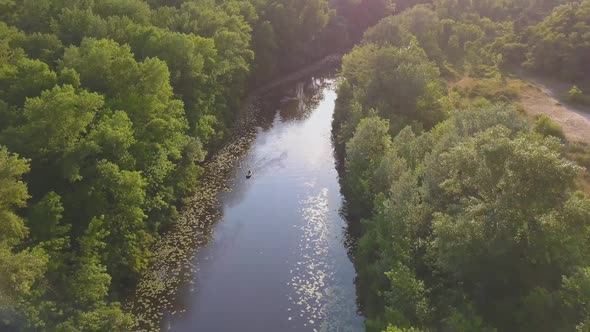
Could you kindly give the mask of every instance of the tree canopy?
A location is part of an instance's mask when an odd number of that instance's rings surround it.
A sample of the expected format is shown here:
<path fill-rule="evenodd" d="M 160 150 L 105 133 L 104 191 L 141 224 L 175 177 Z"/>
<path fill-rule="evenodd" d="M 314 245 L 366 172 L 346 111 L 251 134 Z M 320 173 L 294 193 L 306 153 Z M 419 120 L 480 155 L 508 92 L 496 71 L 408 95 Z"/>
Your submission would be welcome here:
<path fill-rule="evenodd" d="M 566 158 L 563 130 L 546 115 L 530 121 L 511 105 L 515 93 L 504 87 L 509 68 L 519 67 L 572 81 L 588 82 L 587 26 L 590 19 L 587 2 L 536 1 L 484 2 L 442 0 L 413 6 L 396 15 L 387 17 L 366 31 L 360 44 L 344 57 L 333 126 L 338 151 L 344 159 L 343 184 L 349 215 L 361 220 L 362 233 L 355 251 L 360 301 L 367 319 L 367 331 L 583 331 L 588 325 L 588 287 L 590 199 L 575 186 L 582 168 Z M 460 78 L 479 82 L 466 92 L 456 83 Z"/>
<path fill-rule="evenodd" d="M 253 86 L 325 55 L 334 49 L 318 47 L 327 37 L 326 28 L 335 15 L 326 0 L 282 1 L 109 0 L 105 1 L 67 0 L 0 0 L 0 230 L 0 329 L 59 331 L 128 331 L 134 328 L 135 318 L 122 310 L 119 302 L 125 298 L 149 263 L 151 246 L 161 233 L 174 223 L 182 202 L 197 189 L 202 169 L 199 165 L 209 152 L 219 147 L 229 132 L 239 102 Z"/>

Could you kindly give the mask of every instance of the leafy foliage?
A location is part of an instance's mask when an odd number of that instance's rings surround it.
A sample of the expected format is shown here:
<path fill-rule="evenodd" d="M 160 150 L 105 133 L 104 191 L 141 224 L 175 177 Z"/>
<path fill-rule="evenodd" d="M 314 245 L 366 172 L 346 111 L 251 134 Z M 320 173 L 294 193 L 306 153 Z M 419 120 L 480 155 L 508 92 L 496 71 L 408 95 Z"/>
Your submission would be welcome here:
<path fill-rule="evenodd" d="M 338 151 L 344 155 L 343 189 L 351 214 L 361 218 L 362 230 L 355 256 L 362 306 L 367 317 L 367 331 L 407 331 L 430 330 L 467 331 L 549 331 L 584 330 L 588 325 L 587 267 L 589 262 L 590 200 L 576 190 L 576 180 L 582 168 L 564 158 L 566 153 L 580 165 L 588 166 L 586 147 L 575 143 L 564 149 L 562 129 L 548 117 L 542 115 L 531 124 L 508 103 L 515 98 L 517 87 L 507 82 L 502 73 L 508 67 L 521 65 L 556 76 L 562 75 L 574 81 L 585 79 L 585 30 L 588 14 L 585 1 L 560 5 L 560 1 L 539 3 L 531 1 L 489 2 L 441 1 L 428 5 L 417 5 L 397 15 L 385 18 L 365 33 L 362 43 L 345 57 L 333 124 Z M 439 76 L 452 80 L 467 75 L 447 92 Z M 580 97 L 579 90 L 572 89 L 571 94 Z"/>
<path fill-rule="evenodd" d="M 175 222 L 181 203 L 197 189 L 207 149 L 214 149 L 222 143 L 234 119 L 234 110 L 252 82 L 259 83 L 283 71 L 294 69 L 331 51 L 327 48 L 316 49 L 326 37 L 324 30 L 334 15 L 326 0 L 284 1 L 262 0 L 201 1 L 117 0 L 95 1 L 73 0 L 8 0 L 0 3 L 0 330 L 92 331 L 129 331 L 134 329 L 134 318 L 122 310 L 118 301 L 124 298 L 148 265 L 151 246 L 163 230 Z"/>
<path fill-rule="evenodd" d="M 534 130 L 541 134 L 545 136 L 549 135 L 564 139 L 565 137 L 563 130 L 560 125 L 553 121 L 546 115 L 541 115 L 535 122 Z"/>
<path fill-rule="evenodd" d="M 346 182 L 361 183 L 365 186 L 350 187 L 347 197 L 375 203 L 373 216 L 363 222 L 365 230 L 358 247 L 357 260 L 361 284 L 367 288 L 366 309 L 370 320 L 366 326 L 371 330 L 384 330 L 387 324 L 404 327 L 434 328 L 442 321 L 455 327 L 478 326 L 477 331 L 491 325 L 499 329 L 537 330 L 539 326 L 528 323 L 542 320 L 547 313 L 543 311 L 531 311 L 538 306 L 546 306 L 568 318 L 552 321 L 548 329 L 570 329 L 582 322 L 584 301 L 579 299 L 567 310 L 552 305 L 561 298 L 562 287 L 561 278 L 588 264 L 589 200 L 572 191 L 578 167 L 562 158 L 562 146 L 551 136 L 543 138 L 525 127 L 509 124 L 520 116 L 504 106 L 458 112 L 429 132 L 416 136 L 407 128 L 391 141 L 384 142 L 387 151 L 370 158 L 358 156 L 347 149 Z M 362 120 L 351 142 L 362 140 L 363 126 L 367 120 Z M 538 297 L 539 291 L 556 295 Z M 378 171 L 372 171 L 376 162 L 381 164 Z M 466 299 L 471 307 L 461 307 Z M 534 297 L 537 305 L 528 304 Z M 505 309 L 497 310 L 500 301 Z M 383 187 L 384 178 L 389 187 Z M 497 121 L 505 117 L 508 122 Z"/>
<path fill-rule="evenodd" d="M 565 97 L 566 100 L 572 103 L 583 104 L 590 105 L 590 97 L 584 94 L 582 90 L 575 85 L 573 85 L 571 89 L 566 92 Z"/>
<path fill-rule="evenodd" d="M 590 74 L 588 67 L 590 50 L 590 1 L 585 0 L 580 2 L 567 3 L 554 9 L 552 13 L 537 25 L 531 28 L 530 41 L 531 49 L 527 56 L 529 66 L 543 72 L 561 76 L 565 78 L 576 80 L 587 78 Z"/>

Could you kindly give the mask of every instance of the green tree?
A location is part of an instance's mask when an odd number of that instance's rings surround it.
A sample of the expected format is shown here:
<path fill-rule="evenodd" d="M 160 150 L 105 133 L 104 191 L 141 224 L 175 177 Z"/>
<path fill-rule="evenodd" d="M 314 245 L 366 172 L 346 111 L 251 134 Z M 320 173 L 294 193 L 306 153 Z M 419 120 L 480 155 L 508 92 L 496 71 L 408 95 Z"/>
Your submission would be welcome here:
<path fill-rule="evenodd" d="M 28 223 L 31 233 L 31 237 L 40 242 L 55 240 L 63 237 L 69 232 L 70 226 L 62 224 L 63 213 L 64 209 L 61 201 L 61 197 L 55 192 L 49 192 L 38 202 L 31 207 L 28 218 Z"/>
<path fill-rule="evenodd" d="M 590 320 L 590 313 L 589 309 L 590 297 L 590 268 L 586 267 L 581 267 L 570 276 L 563 278 L 563 288 L 560 293 L 563 302 L 569 315 L 570 322 L 574 323 L 569 326 L 573 328 L 575 323 L 575 326 L 578 330 L 582 330 L 587 327 Z"/>
<path fill-rule="evenodd" d="M 90 198 L 98 206 L 97 211 L 103 211 L 104 226 L 109 232 L 105 239 L 108 246 L 104 252 L 104 261 L 110 274 L 117 285 L 125 281 L 135 280 L 139 273 L 146 267 L 149 256 L 149 248 L 152 241 L 143 222 L 146 216 L 142 209 L 145 199 L 145 181 L 138 172 L 120 170 L 116 165 L 105 161 L 100 161 L 96 167 L 98 173 L 93 192 Z"/>
<path fill-rule="evenodd" d="M 578 80 L 586 78 L 590 75 L 590 70 L 585 64 L 589 63 L 590 45 L 590 26 L 589 22 L 590 16 L 590 1 L 585 0 L 580 2 L 568 3 L 555 8 L 544 20 L 532 28 L 529 45 L 530 49 L 528 56 L 528 65 L 542 72 L 557 75 L 567 79 Z"/>
<path fill-rule="evenodd" d="M 8 70 L 3 72 L 4 75 L 0 74 L 0 98 L 10 104 L 17 106 L 22 106 L 26 97 L 36 97 L 40 95 L 42 91 L 52 88 L 57 82 L 57 75 L 50 69 L 48 65 L 38 60 L 32 60 L 24 58 L 19 61 Z"/>
<path fill-rule="evenodd" d="M 97 112 L 104 104 L 104 100 L 100 95 L 84 91 L 78 92 L 71 86 L 55 87 L 42 93 L 40 97 L 28 99 L 25 104 L 24 111 L 25 123 L 19 127 L 7 129 L 3 134 L 4 139 L 11 147 L 29 157 L 34 158 L 37 162 L 46 164 L 58 160 L 62 160 L 67 154 L 75 149 L 83 135 L 87 133 L 88 127 L 93 120 Z M 42 132 L 43 136 L 38 135 Z"/>
<path fill-rule="evenodd" d="M 23 321 L 25 326 L 36 325 L 35 309 L 28 300 L 35 297 L 35 285 L 42 280 L 48 258 L 42 249 L 36 248 L 18 249 L 18 245 L 27 237 L 28 231 L 22 218 L 16 214 L 16 209 L 25 207 L 28 196 L 26 184 L 21 180 L 22 176 L 29 171 L 28 161 L 17 156 L 10 154 L 6 148 L 0 146 L 0 295 L 0 314 L 4 318 L 0 326 L 9 326 L 14 323 L 19 324 Z"/>
<path fill-rule="evenodd" d="M 30 58 L 40 60 L 48 64 L 53 65 L 61 56 L 63 52 L 63 45 L 57 36 L 52 34 L 40 33 L 36 32 L 22 37 L 15 41 L 15 45 L 23 49 Z"/>
<path fill-rule="evenodd" d="M 358 204 L 355 210 L 360 211 L 362 216 L 368 214 L 372 208 L 373 198 L 375 194 L 372 189 L 371 176 L 378 167 L 383 156 L 391 144 L 389 133 L 389 122 L 375 117 L 361 120 L 355 131 L 354 135 L 346 145 L 346 164 L 347 180 L 345 186 L 346 190 L 355 198 L 354 203 Z"/>
<path fill-rule="evenodd" d="M 442 119 L 444 115 L 439 100 L 442 96 L 444 86 L 440 80 L 438 68 L 432 63 L 427 60 L 424 51 L 412 42 L 408 47 L 398 48 L 389 46 L 383 47 L 372 45 L 357 47 L 343 59 L 343 76 L 354 89 L 353 93 L 357 101 L 362 105 L 363 109 L 376 109 L 379 115 L 389 120 L 396 125 L 394 132 L 401 130 L 404 126 L 415 121 L 429 128 Z"/>

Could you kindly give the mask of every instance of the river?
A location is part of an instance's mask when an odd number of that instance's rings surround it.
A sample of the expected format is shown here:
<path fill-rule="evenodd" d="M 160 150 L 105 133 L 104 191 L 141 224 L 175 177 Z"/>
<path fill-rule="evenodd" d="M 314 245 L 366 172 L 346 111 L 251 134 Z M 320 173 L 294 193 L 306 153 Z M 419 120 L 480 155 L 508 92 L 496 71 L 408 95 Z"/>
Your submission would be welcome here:
<path fill-rule="evenodd" d="M 334 73 L 330 71 L 282 85 L 258 97 L 252 103 L 256 110 L 250 136 L 243 138 L 240 148 L 206 167 L 209 173 L 227 166 L 227 171 L 218 171 L 225 184 L 220 192 L 202 196 L 213 197 L 204 204 L 197 199 L 186 213 L 186 223 L 193 226 L 182 228 L 186 241 L 179 237 L 158 249 L 168 253 L 180 247 L 195 246 L 193 254 L 178 253 L 174 256 L 188 257 L 185 263 L 161 265 L 153 276 L 162 279 L 158 284 L 162 287 L 144 285 L 144 289 L 160 289 L 149 299 L 138 300 L 144 305 L 149 302 L 153 313 L 145 316 L 161 316 L 161 330 L 180 331 L 233 332 L 266 331 L 363 331 L 363 317 L 358 313 L 354 280 L 356 275 L 349 254 L 350 250 L 348 228 L 341 211 L 343 205 L 331 136 L 331 125 L 336 95 Z M 251 169 L 254 175 L 249 179 L 244 176 Z M 203 188 L 205 192 L 216 192 L 215 188 Z M 199 223 L 197 219 L 207 219 L 210 223 Z M 208 205 L 206 214 L 198 212 Z M 166 290 L 164 284 L 176 289 Z M 180 275 L 177 282 L 169 281 Z M 167 295 L 162 300 L 157 294 Z"/>

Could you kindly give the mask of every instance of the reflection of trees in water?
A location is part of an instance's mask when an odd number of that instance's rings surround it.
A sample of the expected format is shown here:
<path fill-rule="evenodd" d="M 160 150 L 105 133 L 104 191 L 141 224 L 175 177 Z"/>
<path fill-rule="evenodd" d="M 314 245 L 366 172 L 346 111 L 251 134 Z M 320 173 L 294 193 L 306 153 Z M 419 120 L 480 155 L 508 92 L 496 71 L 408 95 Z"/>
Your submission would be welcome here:
<path fill-rule="evenodd" d="M 280 108 L 280 115 L 284 121 L 296 121 L 306 119 L 318 107 L 320 102 L 324 99 L 324 92 L 327 87 L 333 84 L 333 80 L 322 77 L 320 78 L 312 78 L 305 82 L 299 82 L 294 90 L 289 92 L 292 99 L 285 102 L 283 102 Z"/>
<path fill-rule="evenodd" d="M 346 228 L 344 234 L 343 245 L 345 246 L 349 258 L 354 264 L 355 260 L 354 258 L 357 250 L 358 241 L 361 234 L 361 220 L 354 213 L 350 213 L 347 203 L 341 189 L 342 205 L 338 214 L 346 221 Z M 365 316 L 365 309 L 362 301 L 365 291 L 359 281 L 356 274 L 354 282 L 356 290 L 356 304 L 359 315 Z M 342 186 L 341 176 L 339 176 L 340 185 Z M 356 269 L 356 263 L 355 265 L 355 271 Z"/>
<path fill-rule="evenodd" d="M 346 221 L 346 226 L 343 240 L 343 244 L 346 249 L 349 259 L 354 263 L 359 239 L 361 234 L 361 218 L 355 211 L 351 211 L 345 197 L 343 189 L 344 188 L 343 177 L 345 170 L 345 161 L 344 146 L 337 146 L 336 138 L 332 132 L 333 157 L 334 156 L 335 166 L 338 176 L 338 181 L 340 189 L 340 195 L 342 200 L 342 204 L 338 212 L 342 219 Z M 356 299 L 357 310 L 360 315 L 365 316 L 365 309 L 361 300 L 364 296 L 363 293 L 364 291 L 358 281 L 358 276 L 355 276 L 354 284 L 355 284 L 357 294 Z"/>
<path fill-rule="evenodd" d="M 270 130 L 278 113 L 283 123 L 305 120 L 317 109 L 320 103 L 324 98 L 324 91 L 331 85 L 335 84 L 335 77 L 334 70 L 324 73 L 288 84 L 264 95 L 256 101 L 257 115 L 256 123 L 264 131 Z M 343 242 L 350 260 L 354 262 L 354 257 L 360 232 L 360 218 L 352 211 L 348 211 L 346 202 L 341 190 L 343 202 L 339 213 L 346 222 Z M 335 166 L 338 172 L 340 187 L 342 188 L 341 176 L 344 169 L 343 151 L 334 150 Z M 364 311 L 361 301 L 363 291 L 355 280 L 357 296 L 357 308 L 361 315 Z M 232 193 L 232 199 L 240 200 L 243 195 L 240 189 L 235 188 L 238 193 Z M 242 174 L 246 170 L 241 170 Z"/>
<path fill-rule="evenodd" d="M 296 121 L 304 120 L 308 117 L 318 108 L 319 104 L 324 98 L 324 92 L 326 88 L 335 83 L 335 74 L 328 74 L 320 77 L 312 77 L 302 80 L 272 96 L 269 95 L 264 106 L 268 121 L 268 127 L 263 127 L 265 130 L 271 126 L 278 111 L 283 122 Z M 360 217 L 353 211 L 349 211 L 348 206 L 342 191 L 343 185 L 341 176 L 344 169 L 343 151 L 338 151 L 334 149 L 335 166 L 338 172 L 338 179 L 341 190 L 342 204 L 339 214 L 346 222 L 346 227 L 342 242 L 346 249 L 349 258 L 353 263 L 358 241 L 361 231 Z M 356 302 L 357 309 L 360 314 L 364 316 L 364 308 L 361 301 L 363 290 L 355 279 L 356 293 L 357 293 Z"/>
<path fill-rule="evenodd" d="M 265 130 L 270 128 L 277 112 L 280 114 L 282 121 L 286 122 L 291 121 L 298 121 L 306 119 L 318 106 L 324 97 L 323 93 L 324 89 L 333 84 L 334 74 L 326 74 L 318 77 L 308 77 L 291 84 L 283 88 L 280 88 L 273 92 L 266 94 L 259 102 L 259 118 L 258 124 Z"/>
<path fill-rule="evenodd" d="M 349 259 L 354 263 L 359 239 L 361 234 L 361 219 L 354 211 L 350 211 L 349 206 L 346 200 L 343 190 L 344 159 L 343 153 L 340 152 L 335 148 L 333 152 L 335 160 L 335 165 L 338 175 L 338 180 L 340 188 L 340 193 L 342 200 L 342 205 L 339 211 L 339 215 L 346 221 L 346 228 L 344 234 L 343 245 L 345 246 Z M 355 276 L 354 282 L 356 290 L 356 304 L 359 315 L 365 316 L 365 309 L 361 299 L 363 299 L 365 291 L 358 281 L 358 276 Z M 332 136 L 332 141 L 335 146 L 336 143 Z"/>

